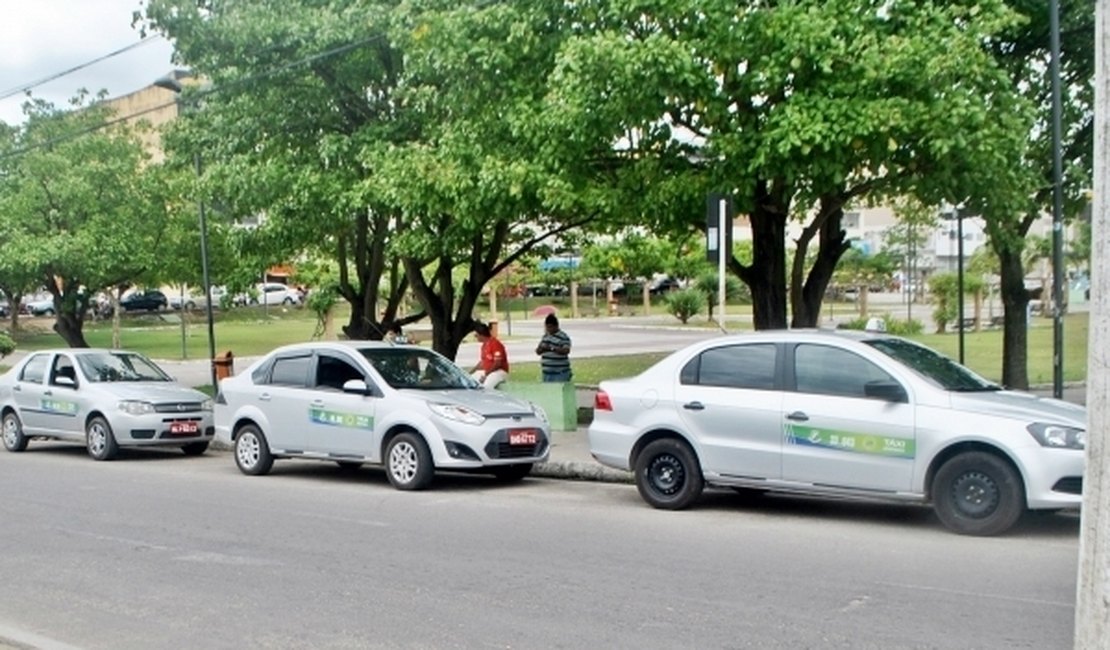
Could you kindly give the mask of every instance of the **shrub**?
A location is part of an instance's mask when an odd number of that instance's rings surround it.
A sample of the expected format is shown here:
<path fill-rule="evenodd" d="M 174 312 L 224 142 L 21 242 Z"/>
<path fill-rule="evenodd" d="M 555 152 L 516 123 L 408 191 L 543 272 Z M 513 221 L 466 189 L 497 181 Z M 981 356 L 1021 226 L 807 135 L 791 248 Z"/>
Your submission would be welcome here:
<path fill-rule="evenodd" d="M 688 288 L 677 291 L 673 291 L 666 295 L 665 302 L 668 313 L 672 314 L 684 324 L 692 317 L 700 312 L 701 307 L 706 301 L 706 294 L 696 289 Z"/>
<path fill-rule="evenodd" d="M 6 333 L 0 332 L 0 358 L 1 358 L 10 354 L 15 350 L 16 344 L 12 338 Z"/>
<path fill-rule="evenodd" d="M 924 330 L 924 324 L 920 321 L 916 319 L 904 320 L 897 319 L 889 314 L 882 315 L 882 317 L 887 333 L 898 336 L 907 336 L 921 334 Z M 857 318 L 843 322 L 838 325 L 839 329 L 864 330 L 871 317 L 866 318 Z"/>

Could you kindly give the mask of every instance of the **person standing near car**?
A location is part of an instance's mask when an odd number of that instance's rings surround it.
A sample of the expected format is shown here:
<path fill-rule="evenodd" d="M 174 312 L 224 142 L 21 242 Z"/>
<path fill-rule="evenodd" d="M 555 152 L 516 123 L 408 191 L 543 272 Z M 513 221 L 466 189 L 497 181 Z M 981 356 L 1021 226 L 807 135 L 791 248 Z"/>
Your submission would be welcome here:
<path fill-rule="evenodd" d="M 472 371 L 472 377 L 487 389 L 493 389 L 508 379 L 509 367 L 506 348 L 492 333 L 488 325 L 484 323 L 476 323 L 473 329 L 481 345 L 479 362 Z"/>
<path fill-rule="evenodd" d="M 555 382 L 569 382 L 572 378 L 571 366 L 569 356 L 571 349 L 571 340 L 568 334 L 560 329 L 559 322 L 555 314 L 548 314 L 545 319 L 545 333 L 536 349 L 536 354 L 541 356 L 541 365 L 542 381 L 546 383 Z"/>

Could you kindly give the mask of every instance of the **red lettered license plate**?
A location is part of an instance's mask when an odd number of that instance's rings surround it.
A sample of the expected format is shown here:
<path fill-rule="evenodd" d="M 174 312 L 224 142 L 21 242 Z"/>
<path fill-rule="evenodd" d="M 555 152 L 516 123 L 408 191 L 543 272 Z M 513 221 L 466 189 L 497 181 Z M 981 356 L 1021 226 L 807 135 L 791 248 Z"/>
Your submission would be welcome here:
<path fill-rule="evenodd" d="M 198 424 L 193 421 L 182 421 L 180 422 L 171 422 L 169 426 L 169 430 L 171 434 L 196 434 L 198 431 Z"/>
<path fill-rule="evenodd" d="M 519 430 L 510 430 L 508 434 L 509 436 L 509 444 L 514 446 L 519 445 L 535 445 L 538 441 L 538 432 L 534 429 L 521 429 Z"/>

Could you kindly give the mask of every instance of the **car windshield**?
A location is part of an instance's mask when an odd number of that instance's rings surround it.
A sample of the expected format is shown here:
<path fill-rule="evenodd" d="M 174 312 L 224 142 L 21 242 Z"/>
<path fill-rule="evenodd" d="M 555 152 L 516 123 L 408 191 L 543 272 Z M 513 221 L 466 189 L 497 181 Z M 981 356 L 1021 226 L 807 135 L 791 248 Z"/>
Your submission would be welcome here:
<path fill-rule="evenodd" d="M 85 376 L 93 383 L 108 382 L 124 382 L 153 381 L 168 382 L 173 380 L 152 362 L 139 354 L 124 352 L 90 352 L 77 355 L 77 360 Z"/>
<path fill-rule="evenodd" d="M 1000 386 L 981 377 L 972 371 L 949 358 L 927 347 L 902 339 L 880 338 L 863 341 L 868 345 L 893 358 L 943 389 L 953 391 L 968 392 L 1001 390 Z"/>
<path fill-rule="evenodd" d="M 468 375 L 447 359 L 431 351 L 415 347 L 402 346 L 390 348 L 368 348 L 360 350 L 362 354 L 389 385 L 396 389 L 414 389 L 433 390 L 456 389 L 475 389 L 480 386 Z"/>

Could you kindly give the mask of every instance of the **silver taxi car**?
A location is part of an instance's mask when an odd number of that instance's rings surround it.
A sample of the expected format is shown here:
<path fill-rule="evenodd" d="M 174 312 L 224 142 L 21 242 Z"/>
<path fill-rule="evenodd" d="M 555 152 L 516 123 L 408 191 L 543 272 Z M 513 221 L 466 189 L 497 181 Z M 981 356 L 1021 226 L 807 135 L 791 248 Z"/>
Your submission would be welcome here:
<path fill-rule="evenodd" d="M 90 456 L 98 460 L 113 459 L 121 446 L 178 446 L 188 455 L 198 455 L 205 452 L 214 436 L 211 399 L 201 392 L 178 384 L 149 359 L 136 352 L 102 349 L 63 349 L 35 352 L 30 354 L 0 378 L 0 413 L 4 446 L 9 452 L 25 451 L 29 440 L 36 438 L 84 442 Z"/>
<path fill-rule="evenodd" d="M 655 508 L 681 509 L 694 503 L 706 483 L 751 492 L 780 491 L 931 503 L 942 524 L 961 534 L 990 535 L 1007 531 L 1027 509 L 1055 510 L 1081 505 L 1086 419 L 1084 407 L 1003 389 L 926 346 L 886 334 L 792 330 L 726 336 L 692 345 L 667 357 L 635 378 L 601 382 L 589 435 L 591 454 L 603 464 L 634 471 L 640 495 Z"/>
<path fill-rule="evenodd" d="M 496 391 L 486 391 L 448 359 L 430 349 L 382 342 L 357 341 L 304 343 L 279 348 L 238 374 L 221 381 L 215 408 L 217 438 L 234 446 L 235 461 L 242 472 L 253 475 L 269 473 L 275 458 L 299 458 L 331 461 L 350 469 L 366 463 L 382 464 L 394 488 L 411 491 L 429 486 L 436 469 L 488 472 L 504 480 L 518 480 L 529 474 L 534 464 L 548 459 L 550 429 L 545 413 L 533 404 Z"/>

